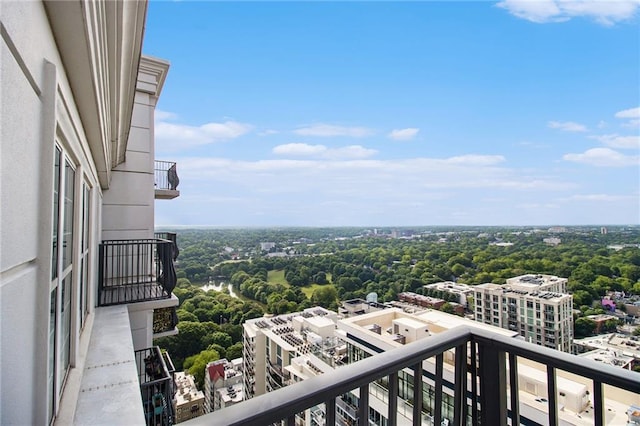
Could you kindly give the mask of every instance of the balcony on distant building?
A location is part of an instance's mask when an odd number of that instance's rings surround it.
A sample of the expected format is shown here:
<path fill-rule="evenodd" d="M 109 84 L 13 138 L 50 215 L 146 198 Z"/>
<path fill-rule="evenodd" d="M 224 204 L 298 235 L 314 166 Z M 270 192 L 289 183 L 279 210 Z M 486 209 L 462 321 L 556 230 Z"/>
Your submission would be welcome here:
<path fill-rule="evenodd" d="M 174 266 L 175 244 L 171 240 L 157 239 L 141 239 L 139 240 L 104 240 L 99 247 L 98 306 L 103 306 L 143 302 L 166 299 L 170 299 L 177 282 Z"/>
<path fill-rule="evenodd" d="M 350 414 L 357 414 L 357 424 L 366 425 L 383 420 L 375 416 L 384 416 L 387 424 L 439 425 L 444 424 L 460 426 L 471 424 L 498 426 L 525 424 L 545 424 L 553 426 L 566 423 L 566 415 L 584 425 L 625 424 L 630 402 L 612 401 L 613 393 L 624 393 L 634 400 L 640 393 L 640 374 L 634 373 L 474 327 L 459 327 L 367 358 L 335 370 L 257 397 L 231 407 L 186 422 L 184 426 L 225 425 L 248 425 L 284 424 L 293 426 L 307 409 L 313 414 L 320 414 L 322 424 L 331 425 L 338 423 L 345 406 L 337 401 L 349 394 Z M 536 397 L 526 390 L 530 383 L 519 383 L 518 369 L 532 369 L 528 364 L 538 364 L 538 385 L 544 397 Z M 580 382 L 584 392 L 577 403 L 582 411 L 570 412 L 571 405 L 563 391 L 569 376 Z M 376 391 L 377 386 L 384 388 L 382 399 Z M 378 411 L 383 407 L 383 413 L 371 410 L 377 403 Z"/>
<path fill-rule="evenodd" d="M 155 190 L 155 199 L 172 199 L 177 197 L 181 194 L 177 189 L 179 182 L 177 171 L 177 166 L 175 162 L 163 161 L 155 160 L 154 172 Z"/>

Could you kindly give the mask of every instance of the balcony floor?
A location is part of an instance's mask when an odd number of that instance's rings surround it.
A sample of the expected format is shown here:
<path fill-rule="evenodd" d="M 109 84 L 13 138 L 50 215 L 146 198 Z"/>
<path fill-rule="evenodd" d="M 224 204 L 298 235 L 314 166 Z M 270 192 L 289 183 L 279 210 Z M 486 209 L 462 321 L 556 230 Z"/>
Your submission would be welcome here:
<path fill-rule="evenodd" d="M 129 284 L 118 286 L 105 286 L 101 291 L 99 297 L 99 306 L 103 306 L 132 303 L 171 298 L 167 295 L 162 286 L 156 282 L 151 283 L 135 284 Z"/>

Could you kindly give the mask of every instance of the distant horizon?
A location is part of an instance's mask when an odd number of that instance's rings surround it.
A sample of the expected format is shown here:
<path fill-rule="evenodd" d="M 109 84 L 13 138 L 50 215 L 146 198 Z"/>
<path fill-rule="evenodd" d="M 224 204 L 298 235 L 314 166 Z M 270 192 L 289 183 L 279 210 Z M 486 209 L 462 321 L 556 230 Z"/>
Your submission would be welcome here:
<path fill-rule="evenodd" d="M 142 53 L 169 60 L 171 65 L 155 111 L 155 159 L 177 162 L 180 197 L 169 202 L 156 201 L 155 219 L 159 225 L 216 223 L 220 226 L 283 226 L 329 227 L 357 223 L 458 223 L 444 226 L 483 226 L 475 223 L 509 224 L 623 224 L 640 222 L 640 1 L 617 0 L 618 7 L 602 7 L 600 2 L 580 2 L 580 7 L 558 0 L 535 2 L 504 0 L 496 2 L 149 2 Z"/>
<path fill-rule="evenodd" d="M 543 227 L 547 228 L 562 227 L 570 228 L 599 227 L 623 227 L 640 228 L 640 224 L 582 224 L 574 225 L 554 224 L 548 225 L 543 224 L 539 225 L 345 225 L 327 226 L 305 225 L 156 225 L 155 228 L 205 228 L 228 229 L 259 229 L 282 228 L 310 228 L 314 229 L 321 228 L 365 228 L 369 229 L 402 228 L 426 228 L 430 227 L 437 228 L 539 228 Z"/>

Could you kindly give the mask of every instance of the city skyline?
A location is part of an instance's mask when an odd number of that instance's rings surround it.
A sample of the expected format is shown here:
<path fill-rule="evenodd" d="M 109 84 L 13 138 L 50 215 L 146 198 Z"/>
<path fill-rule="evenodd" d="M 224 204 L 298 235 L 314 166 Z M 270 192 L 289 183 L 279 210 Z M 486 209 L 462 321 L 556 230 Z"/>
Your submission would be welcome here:
<path fill-rule="evenodd" d="M 181 196 L 172 203 L 157 202 L 156 225 L 279 226 L 537 225 L 638 224 L 640 216 L 639 136 L 640 42 L 637 36 L 637 2 L 615 2 L 616 7 L 600 7 L 597 2 L 527 2 L 471 3 L 414 2 L 400 3 L 238 2 L 150 2 L 143 52 L 172 61 L 156 116 L 156 158 L 178 162 Z"/>

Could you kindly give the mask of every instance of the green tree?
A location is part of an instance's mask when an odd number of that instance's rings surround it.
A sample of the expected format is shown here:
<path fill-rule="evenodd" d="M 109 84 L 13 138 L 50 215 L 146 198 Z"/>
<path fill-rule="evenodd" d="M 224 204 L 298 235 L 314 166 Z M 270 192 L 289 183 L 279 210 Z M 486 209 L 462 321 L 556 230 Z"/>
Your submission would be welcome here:
<path fill-rule="evenodd" d="M 581 317 L 576 319 L 574 323 L 574 334 L 576 338 L 580 338 L 589 336 L 593 335 L 596 328 L 596 322 L 586 317 Z"/>
<path fill-rule="evenodd" d="M 242 358 L 243 354 L 243 345 L 240 341 L 228 347 L 226 352 L 226 356 L 229 361 L 230 361 L 237 358 Z"/>
<path fill-rule="evenodd" d="M 220 356 L 218 352 L 214 350 L 204 350 L 197 354 L 187 358 L 184 363 L 185 369 L 188 369 L 189 374 L 193 375 L 198 389 L 203 390 L 204 380 L 205 368 L 208 363 L 220 359 Z"/>
<path fill-rule="evenodd" d="M 312 295 L 311 300 L 313 304 L 319 305 L 328 309 L 333 309 L 337 308 L 337 300 L 338 296 L 336 288 L 332 285 L 326 285 L 315 290 Z"/>

